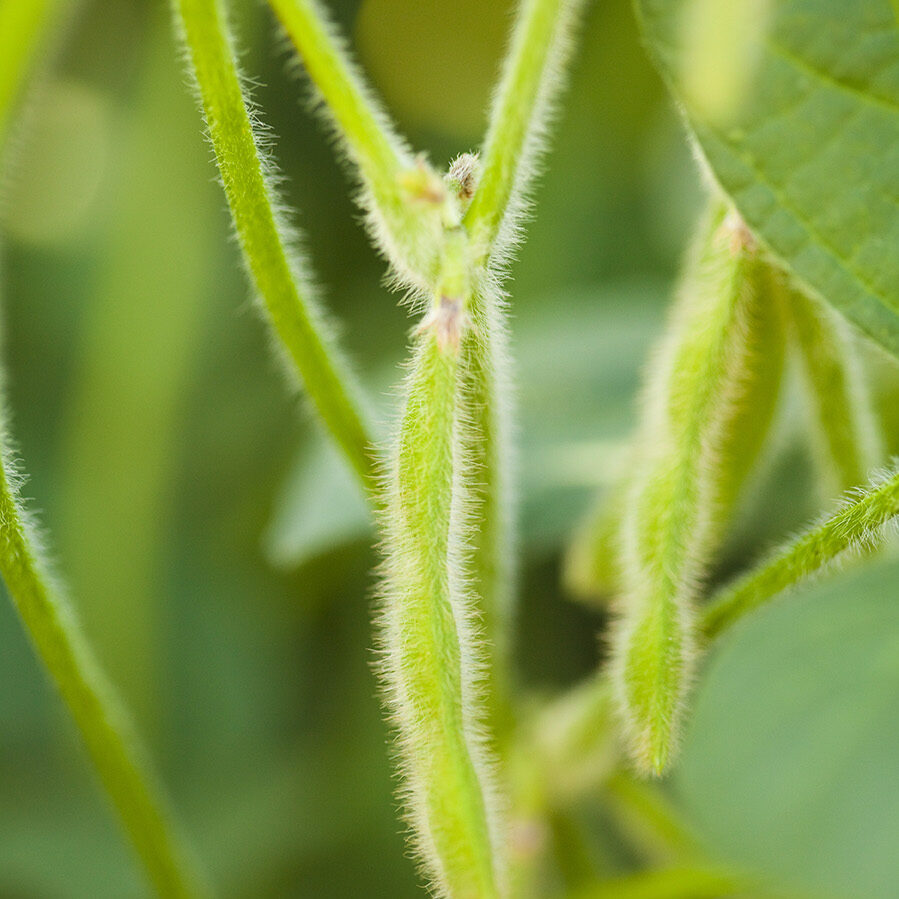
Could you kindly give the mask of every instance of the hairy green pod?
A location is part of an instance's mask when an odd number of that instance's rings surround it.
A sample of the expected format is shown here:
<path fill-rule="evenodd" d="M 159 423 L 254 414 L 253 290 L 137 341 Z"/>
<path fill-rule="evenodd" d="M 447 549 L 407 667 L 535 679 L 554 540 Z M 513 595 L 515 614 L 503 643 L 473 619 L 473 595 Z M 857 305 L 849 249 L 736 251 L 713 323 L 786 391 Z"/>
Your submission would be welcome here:
<path fill-rule="evenodd" d="M 460 344 L 467 329 L 465 293 L 443 292 L 419 330 L 399 433 L 386 487 L 386 507 L 382 515 L 385 554 L 380 623 L 382 671 L 387 690 L 387 705 L 397 732 L 407 814 L 424 870 L 439 896 L 473 899 L 502 896 L 503 871 L 499 860 L 503 843 L 488 747 L 483 732 L 484 711 L 481 699 L 486 650 L 480 637 L 469 583 L 467 537 L 471 492 L 460 432 L 466 427 L 460 409 Z"/>
<path fill-rule="evenodd" d="M 783 304 L 779 289 L 780 275 L 762 256 L 746 260 L 745 273 L 745 299 L 739 345 L 733 349 L 742 359 L 736 372 L 738 381 L 732 406 L 724 410 L 725 423 L 721 431 L 718 463 L 712 485 L 715 491 L 711 507 L 717 521 L 717 538 L 724 533 L 738 507 L 742 494 L 764 454 L 782 393 L 787 352 L 786 327 Z M 709 548 L 717 549 L 717 542 Z"/>
<path fill-rule="evenodd" d="M 882 443 L 868 390 L 848 327 L 843 319 L 830 308 L 800 292 L 798 288 L 787 286 L 785 291 L 792 338 L 799 358 L 808 400 L 810 440 L 819 471 L 823 496 L 827 499 L 866 482 L 869 472 L 882 458 Z"/>
<path fill-rule="evenodd" d="M 709 507 L 716 523 L 707 552 L 713 551 L 735 513 L 744 488 L 763 454 L 780 397 L 786 358 L 786 336 L 780 275 L 761 259 L 747 260 L 741 275 L 744 282 L 745 300 L 739 346 L 734 345 L 733 354 L 743 360 L 733 371 L 737 379 L 733 402 L 720 411 L 724 421 L 720 429 L 714 477 L 710 479 Z M 605 490 L 578 528 L 565 559 L 563 576 L 566 587 L 576 598 L 593 603 L 605 604 L 621 590 L 621 528 L 634 476 L 633 470 L 626 470 L 610 490 Z M 640 450 L 638 446 L 634 451 L 639 459 Z"/>
<path fill-rule="evenodd" d="M 472 424 L 464 433 L 464 453 L 471 472 L 472 531 L 470 535 L 472 592 L 476 596 L 484 636 L 492 648 L 487 664 L 484 686 L 491 730 L 500 740 L 510 734 L 512 728 L 510 671 L 511 667 L 511 640 L 514 622 L 513 593 L 511 481 L 513 464 L 510 435 L 510 411 L 508 401 L 511 391 L 507 378 L 506 328 L 498 290 L 493 287 L 481 287 L 478 292 L 479 300 L 470 311 L 471 323 L 462 342 L 462 394 L 466 419 Z"/>
<path fill-rule="evenodd" d="M 720 537 L 723 503 L 732 501 L 739 468 L 728 459 L 728 450 L 745 437 L 739 409 L 753 366 L 753 348 L 746 338 L 753 330 L 753 305 L 757 297 L 758 249 L 738 218 L 718 202 L 709 211 L 687 263 L 670 328 L 650 373 L 636 458 L 621 527 L 621 609 L 612 644 L 612 673 L 628 746 L 638 770 L 662 774 L 675 750 L 679 723 L 694 667 L 696 646 L 694 601 L 711 553 Z"/>

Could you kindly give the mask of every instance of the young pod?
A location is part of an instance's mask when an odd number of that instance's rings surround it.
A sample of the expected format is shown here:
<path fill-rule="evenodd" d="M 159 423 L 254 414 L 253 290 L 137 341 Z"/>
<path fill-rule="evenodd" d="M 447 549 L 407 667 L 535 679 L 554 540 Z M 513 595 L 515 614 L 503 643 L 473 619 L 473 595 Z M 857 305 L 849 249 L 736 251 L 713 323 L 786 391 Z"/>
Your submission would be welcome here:
<path fill-rule="evenodd" d="M 502 895 L 503 874 L 498 858 L 505 839 L 500 832 L 489 750 L 484 732 L 483 682 L 486 654 L 470 593 L 466 541 L 471 500 L 462 435 L 466 425 L 460 412 L 460 346 L 468 326 L 465 294 L 443 292 L 419 329 L 398 437 L 389 469 L 385 510 L 382 515 L 385 554 L 380 635 L 387 706 L 397 733 L 405 803 L 419 856 L 437 895 L 459 899 L 488 899 Z"/>
<path fill-rule="evenodd" d="M 776 402 L 783 357 L 782 334 L 775 296 L 768 288 L 768 270 L 752 238 L 734 211 L 716 202 L 707 214 L 688 259 L 669 328 L 649 373 L 640 431 L 621 509 L 618 543 L 619 618 L 612 640 L 612 672 L 627 743 L 639 770 L 662 774 L 676 747 L 678 727 L 694 667 L 696 645 L 694 601 L 710 557 L 717 546 L 745 478 L 764 441 Z"/>
<path fill-rule="evenodd" d="M 731 402 L 719 410 L 723 420 L 719 430 L 714 476 L 709 483 L 712 493 L 707 506 L 716 521 L 710 530 L 706 556 L 714 551 L 734 516 L 747 482 L 756 469 L 765 449 L 780 397 L 785 365 L 786 333 L 779 275 L 747 246 L 739 251 L 748 257 L 734 261 L 743 268 L 745 302 L 741 318 L 741 342 L 732 352 L 742 360 L 732 371 L 736 379 Z M 639 445 L 633 449 L 633 461 L 610 489 L 605 489 L 580 524 L 566 555 L 563 575 L 566 586 L 573 596 L 586 602 L 606 604 L 621 591 L 621 526 L 629 499 L 635 472 L 643 453 Z M 644 429 L 644 439 L 654 441 L 657 437 L 651 430 Z M 745 235 L 737 235 L 731 240 L 746 240 Z"/>
<path fill-rule="evenodd" d="M 512 489 L 514 462 L 512 450 L 509 398 L 512 391 L 507 381 L 507 337 L 502 297 L 489 279 L 482 279 L 474 294 L 474 301 L 469 310 L 470 324 L 461 343 L 462 393 L 466 421 L 471 425 L 465 429 L 463 450 L 471 475 L 472 528 L 469 535 L 471 586 L 478 602 L 478 615 L 486 642 L 491 648 L 485 679 L 485 697 L 491 730 L 500 743 L 512 733 L 510 666 L 512 632 L 514 625 L 512 545 L 513 537 Z"/>
<path fill-rule="evenodd" d="M 865 483 L 871 470 L 883 457 L 882 441 L 868 389 L 848 326 L 836 312 L 804 294 L 783 279 L 782 288 L 789 317 L 791 338 L 797 352 L 807 401 L 809 435 L 819 474 L 822 498 L 829 500 L 847 490 Z"/>

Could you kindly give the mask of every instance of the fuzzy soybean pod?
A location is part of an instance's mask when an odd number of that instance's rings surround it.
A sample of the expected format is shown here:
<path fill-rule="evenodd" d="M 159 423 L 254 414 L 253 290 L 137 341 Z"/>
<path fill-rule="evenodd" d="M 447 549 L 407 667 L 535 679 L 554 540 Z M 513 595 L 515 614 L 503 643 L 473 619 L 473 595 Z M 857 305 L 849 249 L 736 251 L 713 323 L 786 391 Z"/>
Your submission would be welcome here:
<path fill-rule="evenodd" d="M 388 475 L 386 506 L 382 514 L 385 553 L 380 636 L 387 707 L 396 729 L 406 812 L 421 865 L 437 895 L 457 899 L 489 899 L 503 895 L 500 850 L 503 842 L 483 721 L 484 641 L 480 638 L 468 584 L 465 545 L 470 488 L 462 452 L 460 345 L 467 327 L 464 279 L 448 278 L 418 332 L 399 432 Z"/>
<path fill-rule="evenodd" d="M 845 322 L 834 311 L 785 282 L 783 288 L 792 337 L 798 355 L 807 399 L 810 439 L 818 469 L 824 499 L 829 499 L 866 482 L 870 471 L 882 460 L 883 447 L 866 382 L 856 352 L 852 336 Z"/>
<path fill-rule="evenodd" d="M 716 525 L 711 531 L 707 553 L 714 551 L 736 513 L 741 498 L 765 451 L 782 390 L 786 353 L 786 333 L 782 276 L 760 257 L 743 259 L 742 277 L 746 294 L 741 323 L 741 342 L 732 352 L 742 360 L 738 366 L 739 381 L 734 392 L 735 401 L 720 411 L 725 423 L 720 429 L 720 439 L 708 507 Z M 612 487 L 605 490 L 578 528 L 565 559 L 563 575 L 567 589 L 577 598 L 593 604 L 605 604 L 621 590 L 621 528 L 633 486 L 635 463 L 626 467 Z M 640 447 L 632 450 L 635 460 L 641 459 Z M 741 251 L 753 255 L 750 247 Z M 649 433 L 647 439 L 654 440 L 656 435 Z"/>
<path fill-rule="evenodd" d="M 757 298 L 759 252 L 739 219 L 721 203 L 711 206 L 688 258 L 669 329 L 650 370 L 635 462 L 621 522 L 620 596 L 619 619 L 613 632 L 611 671 L 628 747 L 639 771 L 663 774 L 676 748 L 679 722 L 694 669 L 696 646 L 694 599 L 721 530 L 720 503 L 735 494 L 726 450 L 744 425 L 738 413 L 754 356 L 747 338 L 752 331 L 752 307 Z"/>

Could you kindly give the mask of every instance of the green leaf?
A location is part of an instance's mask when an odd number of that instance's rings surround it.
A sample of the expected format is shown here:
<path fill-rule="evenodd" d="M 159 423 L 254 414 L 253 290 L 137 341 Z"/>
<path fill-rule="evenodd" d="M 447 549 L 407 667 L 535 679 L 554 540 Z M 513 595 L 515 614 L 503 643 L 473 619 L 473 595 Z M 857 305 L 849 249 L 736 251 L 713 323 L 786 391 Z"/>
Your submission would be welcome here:
<path fill-rule="evenodd" d="M 899 251 L 899 104 L 899 34 L 888 0 L 769 0 L 744 4 L 757 10 L 750 27 L 734 31 L 726 26 L 734 16 L 734 4 L 673 0 L 638 0 L 637 8 L 651 51 L 686 116 L 713 174 L 732 199 L 747 224 L 812 294 L 822 297 L 893 354 L 899 355 Z M 717 77 L 734 84 L 728 103 L 708 97 L 696 87 L 714 45 Z M 727 53 L 706 37 L 723 28 L 722 34 L 733 33 L 733 52 Z M 736 74 L 721 72 L 721 65 L 741 68 Z"/>
<path fill-rule="evenodd" d="M 327 551 L 365 539 L 372 531 L 371 514 L 357 484 L 335 448 L 317 435 L 294 463 L 276 500 L 273 514 L 263 539 L 264 550 L 270 562 L 281 569 L 299 567 Z"/>
<path fill-rule="evenodd" d="M 675 787 L 686 811 L 710 850 L 727 862 L 830 896 L 892 897 L 899 882 L 899 786 L 895 750 L 899 737 L 899 606 L 896 602 L 899 564 L 882 562 L 814 586 L 747 619 L 721 643 L 697 691 L 694 716 L 687 732 Z"/>

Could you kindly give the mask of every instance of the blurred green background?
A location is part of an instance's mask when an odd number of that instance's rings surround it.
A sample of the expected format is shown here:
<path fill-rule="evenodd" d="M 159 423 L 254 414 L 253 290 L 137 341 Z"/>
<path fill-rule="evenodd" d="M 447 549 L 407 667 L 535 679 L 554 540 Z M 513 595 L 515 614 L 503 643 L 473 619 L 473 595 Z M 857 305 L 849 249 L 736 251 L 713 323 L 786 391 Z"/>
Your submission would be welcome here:
<path fill-rule="evenodd" d="M 14 432 L 29 479 L 25 489 L 51 536 L 48 540 L 90 640 L 134 711 L 174 799 L 224 895 L 234 897 L 396 897 L 421 895 L 395 814 L 387 742 L 371 671 L 371 530 L 338 458 L 322 442 L 276 361 L 252 303 L 164 3 L 81 2 L 58 38 L 59 49 L 29 95 L 2 192 L 4 357 Z M 558 583 L 561 551 L 583 508 L 614 475 L 634 416 L 634 392 L 701 195 L 683 132 L 640 45 L 628 0 L 591 4 L 530 227 L 510 282 L 518 391 L 521 578 L 516 661 L 521 688 L 550 694 L 595 668 L 604 616 L 567 602 Z M 856 676 L 874 655 L 899 682 L 896 639 L 872 650 L 860 637 L 853 662 L 824 663 L 845 644 L 806 626 L 820 614 L 808 603 L 787 603 L 738 634 L 715 659 L 671 794 L 716 858 L 751 866 L 799 889 L 843 895 L 899 896 L 899 872 L 886 847 L 898 845 L 899 766 L 868 748 L 899 745 L 899 692 Z M 0 613 L 0 898 L 144 896 L 140 875 L 99 793 L 74 730 L 36 663 L 8 602 Z M 262 4 L 239 2 L 234 24 L 294 220 L 304 230 L 314 271 L 386 426 L 411 320 L 381 284 L 384 266 L 366 242 L 348 182 L 289 50 Z M 457 153 L 477 147 L 512 11 L 509 1 L 343 0 L 329 4 L 403 131 L 441 168 Z M 815 509 L 804 455 L 786 427 L 763 489 L 749 502 L 722 567 L 722 576 Z M 586 797 L 577 818 L 594 839 L 587 856 L 600 874 L 661 860 L 635 852 L 601 812 L 600 797 Z M 868 638 L 885 640 L 884 611 L 899 572 L 885 565 L 845 588 L 870 606 Z M 874 689 L 873 736 L 856 722 L 859 702 Z M 807 637 L 806 684 L 785 633 Z M 847 593 L 831 586 L 834 612 L 847 617 Z"/>

